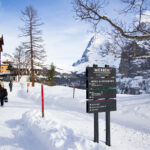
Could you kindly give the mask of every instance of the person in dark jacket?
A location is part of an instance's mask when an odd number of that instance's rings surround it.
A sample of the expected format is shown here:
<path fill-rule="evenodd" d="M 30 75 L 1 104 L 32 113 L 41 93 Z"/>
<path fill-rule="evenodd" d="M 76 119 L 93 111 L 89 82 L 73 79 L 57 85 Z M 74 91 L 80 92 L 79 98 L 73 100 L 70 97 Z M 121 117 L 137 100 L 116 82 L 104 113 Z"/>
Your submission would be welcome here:
<path fill-rule="evenodd" d="M 0 85 L 0 94 L 1 106 L 5 105 L 4 104 L 4 97 L 7 96 L 7 93 L 5 89 Z"/>
<path fill-rule="evenodd" d="M 11 80 L 9 83 L 10 93 L 12 90 L 12 88 L 13 84 Z"/>

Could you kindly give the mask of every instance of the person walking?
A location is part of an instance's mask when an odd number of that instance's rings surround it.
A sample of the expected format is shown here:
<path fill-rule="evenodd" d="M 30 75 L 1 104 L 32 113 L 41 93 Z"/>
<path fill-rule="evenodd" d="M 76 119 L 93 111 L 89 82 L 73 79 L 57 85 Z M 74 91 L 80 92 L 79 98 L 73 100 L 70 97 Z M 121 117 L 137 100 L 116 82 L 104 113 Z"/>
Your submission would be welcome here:
<path fill-rule="evenodd" d="M 4 84 L 1 78 L 0 80 L 0 84 L 3 88 L 4 86 Z"/>
<path fill-rule="evenodd" d="M 7 96 L 7 93 L 5 89 L 0 85 L 0 98 L 2 108 L 4 104 L 4 97 Z"/>
<path fill-rule="evenodd" d="M 13 84 L 11 80 L 9 83 L 10 93 L 12 90 L 12 88 Z"/>

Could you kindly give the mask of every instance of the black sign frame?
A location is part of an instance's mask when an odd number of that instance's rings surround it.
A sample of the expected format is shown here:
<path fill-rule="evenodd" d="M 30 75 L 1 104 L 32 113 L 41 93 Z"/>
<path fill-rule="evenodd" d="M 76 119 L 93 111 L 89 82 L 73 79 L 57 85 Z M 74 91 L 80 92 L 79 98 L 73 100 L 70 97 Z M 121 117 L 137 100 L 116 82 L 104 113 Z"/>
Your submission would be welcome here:
<path fill-rule="evenodd" d="M 110 146 L 110 111 L 116 111 L 116 99 L 109 99 L 112 98 L 116 98 L 116 69 L 114 68 L 109 68 L 109 66 L 105 64 L 105 68 L 101 67 L 96 66 L 98 65 L 93 65 L 93 67 L 87 67 L 86 70 L 86 75 L 87 79 L 86 84 L 86 98 L 89 99 L 93 99 L 86 102 L 86 112 L 89 113 L 94 113 L 94 142 L 99 142 L 99 137 L 98 118 L 98 112 L 105 112 L 106 114 L 106 145 Z M 103 97 L 103 101 L 102 99 Z"/>

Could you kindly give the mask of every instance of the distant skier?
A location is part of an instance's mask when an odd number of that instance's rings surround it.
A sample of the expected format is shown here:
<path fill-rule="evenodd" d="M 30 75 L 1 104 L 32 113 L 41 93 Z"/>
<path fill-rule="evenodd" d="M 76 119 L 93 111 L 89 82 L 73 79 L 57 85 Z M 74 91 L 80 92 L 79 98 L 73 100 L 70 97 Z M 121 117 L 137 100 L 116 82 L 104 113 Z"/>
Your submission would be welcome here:
<path fill-rule="evenodd" d="M 13 84 L 11 80 L 9 83 L 10 93 L 12 90 Z"/>

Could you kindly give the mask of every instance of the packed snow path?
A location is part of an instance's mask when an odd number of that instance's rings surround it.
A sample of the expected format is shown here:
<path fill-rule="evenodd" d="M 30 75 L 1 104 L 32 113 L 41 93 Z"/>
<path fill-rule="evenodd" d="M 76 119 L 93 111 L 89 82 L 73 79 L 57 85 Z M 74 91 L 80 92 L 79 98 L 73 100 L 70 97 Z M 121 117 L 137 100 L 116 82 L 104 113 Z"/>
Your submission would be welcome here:
<path fill-rule="evenodd" d="M 34 107 L 36 108 L 36 106 L 31 100 L 30 102 L 25 99 L 18 96 L 19 93 L 17 92 L 19 91 L 24 87 L 20 86 L 22 84 L 15 84 L 13 88 L 14 90 L 11 92 L 9 92 L 9 89 L 7 85 L 9 83 L 5 83 L 5 87 L 7 88 L 8 92 L 8 103 L 4 103 L 4 107 L 0 107 L 0 150 L 34 150 L 34 149 L 38 150 L 42 149 L 42 148 L 37 140 L 28 128 L 25 127 L 24 124 L 21 119 L 22 118 L 22 114 Z"/>
<path fill-rule="evenodd" d="M 4 105 L 4 108 L 0 107 L 0 150 L 149 150 L 150 144 L 150 95 L 133 96 L 125 95 L 118 95 L 117 112 L 111 112 L 111 147 L 105 146 L 105 122 L 104 113 L 99 113 L 99 144 L 93 142 L 93 114 L 87 114 L 85 111 L 85 90 L 76 90 L 75 99 L 72 98 L 72 88 L 58 86 L 54 87 L 50 87 L 44 86 L 45 100 L 45 119 L 41 118 L 41 97 L 40 84 L 38 84 L 33 88 L 30 87 L 28 94 L 26 91 L 26 83 L 14 83 L 13 92 L 9 93 L 8 100 L 10 101 Z M 5 83 L 5 88 L 6 86 L 8 90 L 8 83 Z"/>

